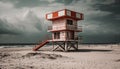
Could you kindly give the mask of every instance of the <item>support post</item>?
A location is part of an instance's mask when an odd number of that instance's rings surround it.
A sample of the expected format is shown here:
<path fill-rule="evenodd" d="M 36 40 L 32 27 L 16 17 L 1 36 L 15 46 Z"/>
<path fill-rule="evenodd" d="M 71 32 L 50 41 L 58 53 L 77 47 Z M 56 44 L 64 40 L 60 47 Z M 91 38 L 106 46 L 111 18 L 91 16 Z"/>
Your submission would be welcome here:
<path fill-rule="evenodd" d="M 68 42 L 65 42 L 65 50 L 63 51 L 67 52 L 68 50 Z"/>
<path fill-rule="evenodd" d="M 76 41 L 76 50 L 78 50 L 78 41 Z"/>

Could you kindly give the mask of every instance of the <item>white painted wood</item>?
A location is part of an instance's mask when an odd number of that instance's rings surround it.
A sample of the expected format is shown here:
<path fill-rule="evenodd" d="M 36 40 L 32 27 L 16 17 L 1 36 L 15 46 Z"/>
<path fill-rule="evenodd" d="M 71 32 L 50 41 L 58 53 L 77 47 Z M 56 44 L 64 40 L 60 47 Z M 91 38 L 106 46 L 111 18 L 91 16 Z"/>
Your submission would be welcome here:
<path fill-rule="evenodd" d="M 59 30 L 66 29 L 66 26 L 67 22 L 66 24 L 67 20 L 66 22 L 67 19 L 72 20 L 73 20 L 73 25 L 67 25 L 67 29 L 72 30 L 77 30 L 77 21 L 72 19 L 66 18 L 68 19 L 64 18 L 66 19 L 58 19 L 53 21 L 52 26 L 53 29 L 51 30 Z M 72 40 L 71 38 L 73 37 L 71 33 L 71 32 L 65 31 L 61 31 L 60 34 L 60 39 L 52 39 L 55 41 L 59 41 Z M 76 31 L 74 34 L 74 37 L 77 37 L 78 35 L 78 33 Z M 67 34 L 67 33 L 68 32 L 68 36 L 70 36 L 66 38 Z"/>
<path fill-rule="evenodd" d="M 71 11 L 66 10 L 68 11 L 65 13 L 69 16 L 71 16 Z"/>
<path fill-rule="evenodd" d="M 65 14 L 65 10 L 60 11 L 58 12 L 58 16 L 64 16 Z"/>
<path fill-rule="evenodd" d="M 76 13 L 76 17 L 79 18 L 80 18 L 80 14 L 78 13 Z"/>
<path fill-rule="evenodd" d="M 53 29 L 54 30 L 58 30 L 65 29 L 65 20 L 64 19 L 60 19 L 58 20 L 57 20 L 53 22 L 53 27 L 52 25 Z"/>
<path fill-rule="evenodd" d="M 47 17 L 49 19 L 51 19 L 53 15 L 52 13 L 50 14 L 48 14 Z"/>
<path fill-rule="evenodd" d="M 65 40 L 65 32 L 63 31 L 61 32 L 60 33 L 60 40 Z"/>

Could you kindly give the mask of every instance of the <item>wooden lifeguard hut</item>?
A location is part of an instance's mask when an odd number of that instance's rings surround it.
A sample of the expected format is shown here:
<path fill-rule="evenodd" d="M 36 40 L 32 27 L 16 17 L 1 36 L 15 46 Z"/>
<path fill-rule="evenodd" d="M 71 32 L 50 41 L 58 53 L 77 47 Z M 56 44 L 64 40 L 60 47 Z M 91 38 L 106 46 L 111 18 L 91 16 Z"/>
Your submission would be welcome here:
<path fill-rule="evenodd" d="M 81 26 L 78 26 L 77 21 L 79 20 L 83 20 L 83 14 L 78 12 L 72 11 L 67 9 L 64 9 L 57 11 L 46 14 L 46 19 L 50 21 L 52 21 L 52 26 L 49 26 L 48 28 L 48 32 L 51 32 L 52 34 L 52 39 L 48 40 L 45 41 L 35 48 L 32 50 L 36 50 L 42 46 L 49 42 L 52 42 L 53 44 L 53 51 L 58 50 L 56 49 L 60 48 L 64 51 L 67 51 L 71 49 L 69 48 L 72 48 L 76 50 L 78 50 L 78 43 L 79 39 L 78 36 L 78 32 L 82 32 L 82 30 Z M 55 46 L 56 45 L 58 46 Z"/>

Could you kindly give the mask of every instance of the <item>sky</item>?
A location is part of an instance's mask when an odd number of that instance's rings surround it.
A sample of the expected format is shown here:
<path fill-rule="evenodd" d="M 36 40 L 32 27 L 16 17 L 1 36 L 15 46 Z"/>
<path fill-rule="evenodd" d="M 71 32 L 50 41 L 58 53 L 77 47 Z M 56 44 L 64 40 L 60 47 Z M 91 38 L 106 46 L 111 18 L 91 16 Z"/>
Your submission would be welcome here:
<path fill-rule="evenodd" d="M 80 31 L 79 36 L 82 36 L 83 40 L 83 43 L 120 43 L 120 0 L 0 0 L 0 43 L 35 43 L 45 39 L 51 34 L 47 32 L 47 26 L 51 25 L 51 22 L 46 20 L 45 18 L 45 14 L 54 11 L 64 9 L 66 8 L 67 9 L 83 13 L 84 15 L 84 20 L 78 22 L 79 26 L 82 26 L 83 28 L 83 32 L 81 32 Z"/>

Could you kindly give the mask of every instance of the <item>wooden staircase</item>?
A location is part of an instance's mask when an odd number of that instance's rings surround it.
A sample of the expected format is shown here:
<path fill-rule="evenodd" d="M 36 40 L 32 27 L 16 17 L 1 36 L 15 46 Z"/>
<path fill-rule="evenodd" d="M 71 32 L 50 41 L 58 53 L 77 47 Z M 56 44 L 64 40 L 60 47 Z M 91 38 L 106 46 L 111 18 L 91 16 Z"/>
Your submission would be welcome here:
<path fill-rule="evenodd" d="M 33 51 L 37 51 L 38 49 L 42 47 L 46 44 L 50 42 L 47 40 L 44 41 L 38 45 L 33 48 Z"/>

